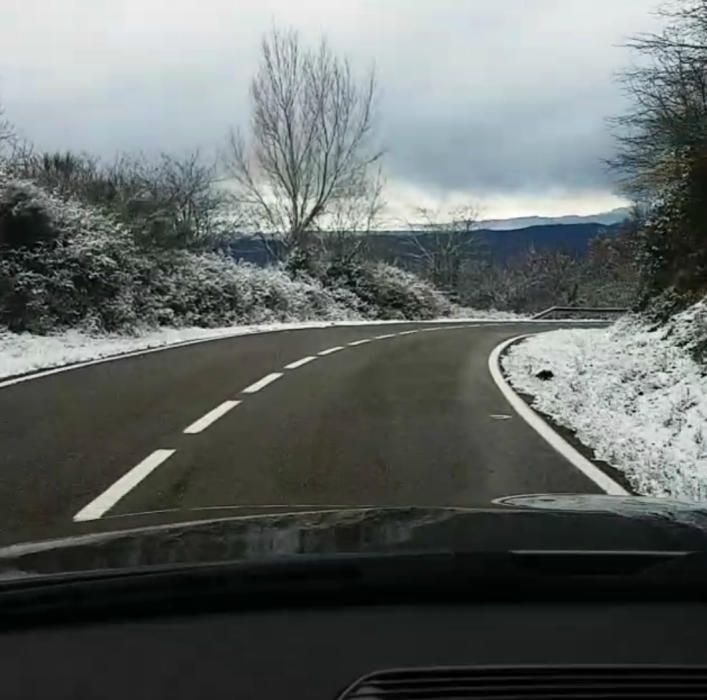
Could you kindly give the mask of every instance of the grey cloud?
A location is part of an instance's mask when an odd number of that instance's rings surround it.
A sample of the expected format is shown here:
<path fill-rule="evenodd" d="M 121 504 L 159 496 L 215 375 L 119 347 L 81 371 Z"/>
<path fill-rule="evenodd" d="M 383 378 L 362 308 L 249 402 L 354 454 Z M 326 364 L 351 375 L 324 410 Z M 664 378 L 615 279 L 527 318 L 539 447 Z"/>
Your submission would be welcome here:
<path fill-rule="evenodd" d="M 395 135 L 390 158 L 395 175 L 421 186 L 442 189 L 470 190 L 481 193 L 514 190 L 543 191 L 552 186 L 585 188 L 610 187 L 611 178 L 604 161 L 612 154 L 612 144 L 603 109 L 607 103 L 601 99 L 595 104 L 572 103 L 559 98 L 532 105 L 513 102 L 491 111 L 481 104 L 453 117 L 420 119 L 412 115 L 403 115 L 390 128 Z"/>
<path fill-rule="evenodd" d="M 216 148 L 231 125 L 247 124 L 247 85 L 256 65 L 259 37 L 274 24 L 298 27 L 307 41 L 323 34 L 362 71 L 375 62 L 380 83 L 380 125 L 392 177 L 431 192 L 466 189 L 480 194 L 544 193 L 557 187 L 609 191 L 612 184 L 601 160 L 611 155 L 612 144 L 604 118 L 622 108 L 622 101 L 612 75 L 628 58 L 617 45 L 625 36 L 654 26 L 650 13 L 658 0 L 386 0 L 256 0 L 252 1 L 216 0 L 3 0 L 3 21 L 0 25 L 0 94 L 10 117 L 42 147 L 94 150 L 106 156 L 123 149 L 180 150 L 197 145 Z"/>

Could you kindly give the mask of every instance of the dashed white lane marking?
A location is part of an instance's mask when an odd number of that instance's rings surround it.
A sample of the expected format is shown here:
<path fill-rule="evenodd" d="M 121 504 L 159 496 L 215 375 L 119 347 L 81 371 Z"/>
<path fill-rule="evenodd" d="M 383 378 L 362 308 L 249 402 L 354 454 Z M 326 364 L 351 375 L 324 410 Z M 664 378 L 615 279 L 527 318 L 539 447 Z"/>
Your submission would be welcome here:
<path fill-rule="evenodd" d="M 285 369 L 291 370 L 296 369 L 308 363 L 317 359 L 315 356 L 308 356 L 303 358 L 285 365 Z"/>
<path fill-rule="evenodd" d="M 319 352 L 318 355 L 321 356 L 326 356 L 344 349 L 344 346 L 336 346 L 329 348 Z"/>
<path fill-rule="evenodd" d="M 495 383 L 507 401 L 519 416 L 524 420 L 561 455 L 606 493 L 613 495 L 631 495 L 623 487 L 612 479 L 584 456 L 554 430 L 518 395 L 505 378 L 500 367 L 500 358 L 502 353 L 509 345 L 528 336 L 522 335 L 505 341 L 496 346 L 491 353 L 488 360 L 488 368 Z"/>
<path fill-rule="evenodd" d="M 265 387 L 278 379 L 284 375 L 281 373 L 270 373 L 251 385 L 246 388 L 242 390 L 242 393 L 250 394 L 255 393 L 259 391 Z"/>
<path fill-rule="evenodd" d="M 111 508 L 132 489 L 171 456 L 175 453 L 175 449 L 158 449 L 121 477 L 106 490 L 77 513 L 72 519 L 76 522 L 88 521 L 98 519 Z"/>
<path fill-rule="evenodd" d="M 193 434 L 200 433 L 240 403 L 240 401 L 229 400 L 224 402 L 197 420 L 182 431 L 186 434 Z"/>
<path fill-rule="evenodd" d="M 99 519 L 122 498 L 161 464 L 175 453 L 175 449 L 158 449 L 142 461 L 76 514 L 72 519 L 77 522 Z M 184 434 L 196 434 L 204 430 L 240 403 L 237 399 L 224 402 L 184 429 Z M 347 343 L 347 347 L 355 347 L 378 340 L 428 331 L 443 330 L 439 327 L 433 327 L 380 335 L 373 338 L 366 338 Z M 284 375 L 280 371 L 266 375 L 240 392 L 250 394 L 258 392 Z M 308 356 L 285 365 L 285 369 L 296 369 L 318 358 L 314 356 Z M 325 356 L 342 350 L 346 346 L 335 346 L 318 353 L 318 356 Z"/>

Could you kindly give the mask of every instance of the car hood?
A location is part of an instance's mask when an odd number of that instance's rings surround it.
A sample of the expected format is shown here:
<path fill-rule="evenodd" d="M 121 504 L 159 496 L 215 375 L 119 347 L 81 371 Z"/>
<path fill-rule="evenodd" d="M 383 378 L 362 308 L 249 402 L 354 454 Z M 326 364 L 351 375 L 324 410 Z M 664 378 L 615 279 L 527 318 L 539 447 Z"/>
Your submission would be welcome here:
<path fill-rule="evenodd" d="M 325 508 L 301 512 L 222 518 L 92 534 L 0 547 L 0 575 L 7 579 L 26 575 L 266 559 L 284 556 L 438 551 L 475 552 L 525 550 L 660 551 L 707 551 L 707 504 L 638 497 L 539 494 L 500 498 L 487 508 Z"/>

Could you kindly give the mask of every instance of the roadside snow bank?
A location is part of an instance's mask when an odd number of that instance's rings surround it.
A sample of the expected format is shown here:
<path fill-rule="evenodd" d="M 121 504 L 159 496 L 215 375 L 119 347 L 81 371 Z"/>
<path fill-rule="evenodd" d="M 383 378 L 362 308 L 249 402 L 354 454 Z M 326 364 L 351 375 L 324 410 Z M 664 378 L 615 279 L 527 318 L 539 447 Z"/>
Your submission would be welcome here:
<path fill-rule="evenodd" d="M 341 326 L 376 325 L 395 323 L 437 323 L 441 324 L 491 320 L 508 321 L 516 317 L 505 314 L 492 315 L 482 312 L 472 318 L 459 317 L 429 321 L 407 321 L 393 320 L 363 321 L 354 319 L 338 321 L 316 321 L 262 324 L 213 328 L 160 328 L 133 335 L 119 334 L 94 334 L 78 330 L 70 330 L 49 335 L 42 335 L 25 332 L 16 334 L 0 327 L 0 379 L 51 368 L 120 355 L 140 350 L 167 346 L 204 339 L 221 338 L 272 331 Z"/>
<path fill-rule="evenodd" d="M 323 322 L 276 324 L 218 328 L 164 328 L 147 331 L 138 335 L 108 334 L 95 335 L 77 330 L 71 330 L 50 335 L 41 335 L 29 333 L 15 333 L 0 329 L 0 378 L 13 376 L 46 369 L 124 354 L 135 351 L 172 345 L 202 339 L 228 337 L 281 329 L 325 327 L 332 324 Z"/>
<path fill-rule="evenodd" d="M 561 330 L 540 334 L 512 347 L 501 363 L 514 389 L 533 396 L 533 406 L 562 425 L 575 431 L 579 441 L 593 449 L 596 457 L 623 471 L 636 492 L 645 495 L 707 500 L 707 379 L 703 369 L 692 357 L 707 337 L 707 307 L 703 301 L 673 318 L 670 323 L 658 329 L 649 327 L 639 318 L 629 317 L 606 329 Z M 545 382 L 534 376 L 543 369 L 551 370 L 555 377 Z"/>

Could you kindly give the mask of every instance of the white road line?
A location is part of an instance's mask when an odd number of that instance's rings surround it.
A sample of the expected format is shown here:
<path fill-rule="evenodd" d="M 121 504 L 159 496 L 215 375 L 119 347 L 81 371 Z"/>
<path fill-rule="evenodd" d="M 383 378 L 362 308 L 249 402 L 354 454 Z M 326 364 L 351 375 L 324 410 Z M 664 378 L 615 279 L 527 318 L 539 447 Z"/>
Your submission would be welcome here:
<path fill-rule="evenodd" d="M 98 519 L 102 516 L 130 491 L 166 460 L 175 453 L 175 449 L 158 449 L 125 474 L 101 494 L 78 512 L 72 519 L 76 522 L 88 521 Z"/>
<path fill-rule="evenodd" d="M 270 373 L 251 385 L 246 388 L 242 390 L 242 393 L 252 394 L 257 392 L 278 379 L 284 375 L 281 373 Z"/>
<path fill-rule="evenodd" d="M 298 360 L 285 365 L 285 369 L 291 370 L 296 369 L 308 363 L 317 359 L 315 356 L 308 356 Z"/>
<path fill-rule="evenodd" d="M 375 337 L 374 339 L 379 340 L 395 337 L 398 334 L 392 333 L 388 333 L 390 334 L 384 334 L 376 336 Z"/>
<path fill-rule="evenodd" d="M 402 332 L 400 332 L 396 335 L 400 336 L 404 336 L 417 333 L 420 332 L 419 329 L 413 329 L 415 330 L 410 330 Z"/>
<path fill-rule="evenodd" d="M 354 347 L 362 345 L 368 343 L 372 342 L 372 338 L 364 338 L 366 339 L 362 339 L 348 343 L 349 348 L 350 347 Z"/>
<path fill-rule="evenodd" d="M 336 346 L 329 348 L 318 353 L 319 356 L 325 356 L 339 351 L 344 349 L 344 346 Z"/>
<path fill-rule="evenodd" d="M 605 492 L 612 495 L 630 495 L 628 491 L 612 479 L 573 447 L 544 421 L 513 389 L 502 374 L 499 361 L 502 352 L 511 344 L 528 336 L 522 335 L 503 342 L 494 348 L 488 359 L 488 368 L 495 383 L 505 398 L 514 410 L 560 454 Z"/>
<path fill-rule="evenodd" d="M 241 403 L 240 401 L 229 400 L 224 402 L 209 412 L 187 427 L 183 432 L 186 434 L 195 434 L 201 432 L 232 409 Z"/>

